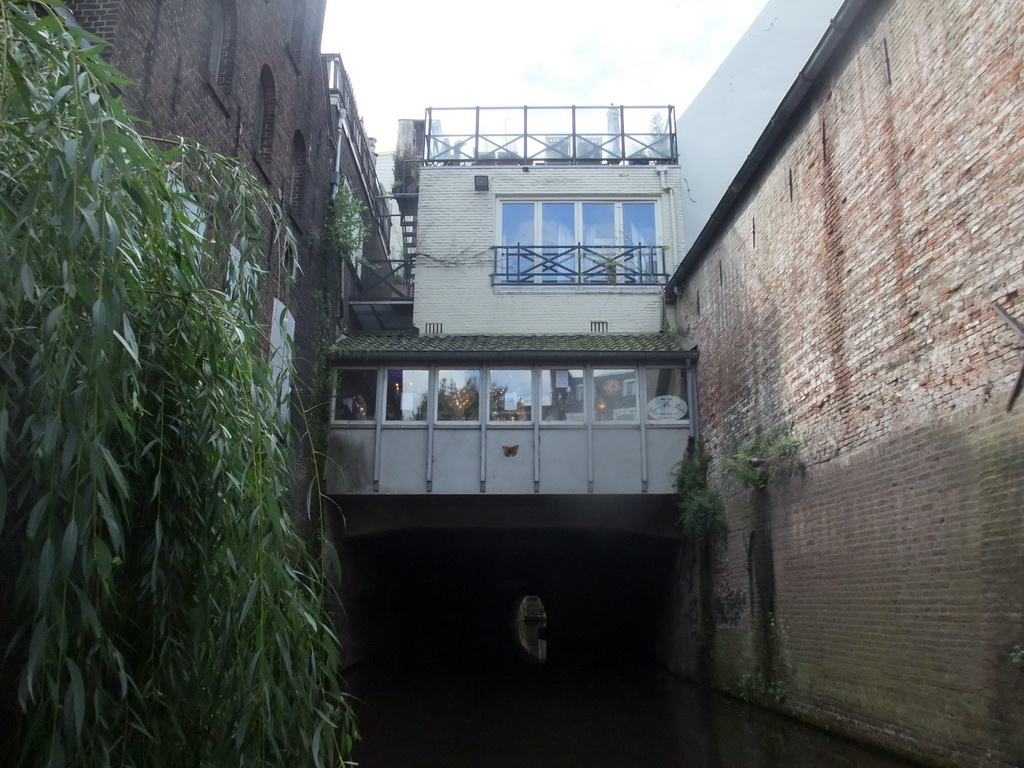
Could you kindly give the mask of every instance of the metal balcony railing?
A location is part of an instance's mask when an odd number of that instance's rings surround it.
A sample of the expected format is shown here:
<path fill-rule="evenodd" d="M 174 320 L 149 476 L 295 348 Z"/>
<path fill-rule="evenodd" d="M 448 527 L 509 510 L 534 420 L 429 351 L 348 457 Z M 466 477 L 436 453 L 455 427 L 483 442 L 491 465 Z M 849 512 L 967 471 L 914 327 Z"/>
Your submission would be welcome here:
<path fill-rule="evenodd" d="M 508 246 L 494 246 L 494 271 L 492 275 L 492 285 L 566 286 L 571 285 L 599 286 L 603 285 L 630 286 L 664 285 L 668 278 L 665 268 L 664 246 L 599 246 L 579 244 L 572 246 L 538 246 L 517 244 Z"/>
<path fill-rule="evenodd" d="M 367 134 L 359 115 L 351 82 L 339 54 L 322 54 L 326 72 L 328 93 L 334 119 L 343 118 L 346 126 L 345 132 L 364 192 L 360 197 L 372 215 L 384 242 L 390 239 L 391 218 L 387 205 L 387 193 L 381 184 L 376 171 L 376 154 L 372 139 Z M 356 180 L 348 179 L 354 186 Z"/>
<path fill-rule="evenodd" d="M 674 106 L 636 107 L 527 107 L 427 108 L 425 124 L 424 163 L 446 165 L 556 164 L 561 163 L 616 165 L 627 164 L 671 164 L 677 162 L 678 154 L 676 140 Z"/>
<path fill-rule="evenodd" d="M 394 259 L 388 261 L 368 263 L 363 265 L 353 301 L 411 301 L 414 296 L 414 271 L 411 259 Z"/>

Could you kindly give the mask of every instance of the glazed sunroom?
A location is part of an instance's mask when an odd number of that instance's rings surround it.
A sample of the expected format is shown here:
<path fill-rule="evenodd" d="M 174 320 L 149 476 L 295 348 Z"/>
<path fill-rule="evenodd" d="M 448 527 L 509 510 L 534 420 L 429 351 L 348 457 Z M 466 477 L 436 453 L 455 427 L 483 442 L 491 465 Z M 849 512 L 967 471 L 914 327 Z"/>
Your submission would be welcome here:
<path fill-rule="evenodd" d="M 327 470 L 331 493 L 364 494 L 610 495 L 671 494 L 675 467 L 697 429 L 693 419 L 695 350 L 689 341 L 669 333 L 620 335 L 468 336 L 365 336 L 340 340 L 331 353 L 339 375 L 332 407 L 331 454 L 337 462 Z"/>

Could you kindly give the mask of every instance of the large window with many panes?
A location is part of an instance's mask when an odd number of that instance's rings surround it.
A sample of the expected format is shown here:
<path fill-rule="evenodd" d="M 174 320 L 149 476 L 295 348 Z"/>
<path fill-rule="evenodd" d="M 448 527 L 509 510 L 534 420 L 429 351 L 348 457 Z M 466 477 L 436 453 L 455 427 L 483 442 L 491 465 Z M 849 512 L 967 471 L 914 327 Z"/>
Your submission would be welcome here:
<path fill-rule="evenodd" d="M 355 367 L 339 369 L 333 408 L 333 422 L 355 425 L 374 425 L 382 414 L 383 425 L 434 425 L 448 427 L 485 424 L 497 428 L 534 423 L 537 419 L 542 427 L 567 428 L 584 425 L 689 425 L 690 414 L 688 369 L 676 366 L 505 367 L 496 365 L 470 368 L 439 367 L 433 368 Z"/>
<path fill-rule="evenodd" d="M 653 200 L 624 201 L 586 200 L 571 201 L 553 200 L 549 201 L 504 201 L 500 203 L 499 244 L 496 248 L 495 282 L 499 284 L 572 285 L 642 285 L 658 283 L 663 274 L 662 250 L 657 244 L 657 202 Z"/>

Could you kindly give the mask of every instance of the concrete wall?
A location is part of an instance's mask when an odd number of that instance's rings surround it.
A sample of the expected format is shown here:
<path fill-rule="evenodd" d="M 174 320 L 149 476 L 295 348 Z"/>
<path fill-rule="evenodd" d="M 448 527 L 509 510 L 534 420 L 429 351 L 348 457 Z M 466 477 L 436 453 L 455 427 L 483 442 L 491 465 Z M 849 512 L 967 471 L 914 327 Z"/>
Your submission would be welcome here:
<path fill-rule="evenodd" d="M 718 464 L 714 479 L 727 497 L 730 531 L 714 560 L 714 631 L 710 649 L 712 682 L 840 730 L 947 765 L 1024 765 L 1024 673 L 1009 661 L 1014 644 L 1024 644 L 1024 402 L 1005 410 L 1023 355 L 1019 338 L 992 308 L 997 304 L 1024 321 L 1024 97 L 1024 8 L 1015 0 L 896 0 L 877 5 L 765 169 L 693 274 L 676 305 L 676 323 L 702 350 L 698 371 L 703 439 Z M 761 429 L 780 426 L 803 436 L 805 473 L 760 492 L 748 492 L 721 474 L 722 461 Z M 687 556 L 679 583 L 672 663 L 683 671 L 697 672 L 699 598 L 692 557 Z"/>
<path fill-rule="evenodd" d="M 706 223 L 763 129 L 793 82 L 795 73 L 804 65 L 842 0 L 769 0 L 743 37 L 678 120 L 679 163 L 685 170 L 687 193 L 683 198 L 687 246 L 691 245 Z"/>
<path fill-rule="evenodd" d="M 664 189 L 656 166 L 545 166 L 519 167 L 468 166 L 464 167 L 425 167 L 420 170 L 420 186 L 414 324 L 424 333 L 430 323 L 441 323 L 445 334 L 502 333 L 509 334 L 590 333 L 592 321 L 607 321 L 609 333 L 657 332 L 662 326 L 663 309 L 662 292 L 658 286 L 624 287 L 492 287 L 490 274 L 494 271 L 494 246 L 500 242 L 498 202 L 514 198 L 529 199 L 604 200 L 659 199 L 659 245 L 666 246 L 667 269 L 670 273 L 679 259 L 675 243 L 682 238 L 682 218 L 678 199 L 681 179 L 678 167 L 665 167 L 667 184 L 674 190 L 671 194 Z M 489 192 L 474 192 L 474 175 L 489 176 Z"/>

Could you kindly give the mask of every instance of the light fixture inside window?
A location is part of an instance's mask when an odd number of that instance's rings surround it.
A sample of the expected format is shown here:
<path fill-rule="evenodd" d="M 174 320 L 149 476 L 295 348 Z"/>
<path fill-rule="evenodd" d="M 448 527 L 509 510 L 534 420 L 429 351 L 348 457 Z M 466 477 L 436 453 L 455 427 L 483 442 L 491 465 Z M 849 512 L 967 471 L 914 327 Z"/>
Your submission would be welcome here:
<path fill-rule="evenodd" d="M 474 175 L 474 185 L 475 191 L 489 191 L 489 177 L 485 175 Z"/>

